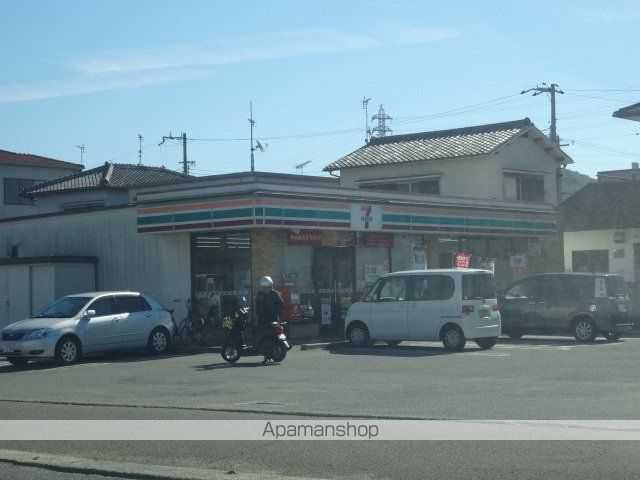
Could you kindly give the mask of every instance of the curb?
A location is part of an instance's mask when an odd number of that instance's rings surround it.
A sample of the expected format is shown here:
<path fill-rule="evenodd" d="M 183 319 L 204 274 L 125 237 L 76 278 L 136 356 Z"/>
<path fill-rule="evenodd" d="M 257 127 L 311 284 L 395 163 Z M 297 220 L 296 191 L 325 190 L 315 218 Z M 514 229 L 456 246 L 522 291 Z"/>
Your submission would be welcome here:
<path fill-rule="evenodd" d="M 43 454 L 31 452 L 0 449 L 0 463 L 38 468 L 64 473 L 73 473 L 85 475 L 99 475 L 129 479 L 156 480 L 213 480 L 234 478 L 236 480 L 290 480 L 293 478 L 272 474 L 237 473 L 233 470 L 227 471 L 197 468 L 141 464 L 125 462 L 117 462 L 74 457 L 63 455 Z"/>

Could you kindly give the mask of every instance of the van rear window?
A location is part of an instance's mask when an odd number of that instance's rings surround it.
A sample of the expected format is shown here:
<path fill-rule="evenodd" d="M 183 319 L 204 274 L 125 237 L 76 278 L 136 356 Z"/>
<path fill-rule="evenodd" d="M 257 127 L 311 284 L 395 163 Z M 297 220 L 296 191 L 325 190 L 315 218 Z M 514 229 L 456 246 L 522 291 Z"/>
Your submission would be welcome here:
<path fill-rule="evenodd" d="M 464 300 L 479 299 L 489 299 L 496 298 L 494 278 L 492 274 L 479 273 L 477 274 L 467 274 L 462 276 L 462 295 Z"/>
<path fill-rule="evenodd" d="M 629 293 L 628 292 L 626 282 L 622 276 L 606 276 L 605 278 L 607 293 L 608 297 L 625 296 Z"/>

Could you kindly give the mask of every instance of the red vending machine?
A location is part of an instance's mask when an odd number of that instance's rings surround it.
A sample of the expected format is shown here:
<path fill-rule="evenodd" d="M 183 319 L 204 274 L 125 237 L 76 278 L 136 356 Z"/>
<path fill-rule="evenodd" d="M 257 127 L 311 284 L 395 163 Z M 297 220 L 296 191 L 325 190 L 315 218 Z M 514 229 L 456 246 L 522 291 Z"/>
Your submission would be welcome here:
<path fill-rule="evenodd" d="M 286 321 L 297 321 L 301 320 L 300 294 L 299 287 L 286 285 L 275 287 L 281 293 L 284 303 L 284 308 L 281 316 L 281 320 Z"/>

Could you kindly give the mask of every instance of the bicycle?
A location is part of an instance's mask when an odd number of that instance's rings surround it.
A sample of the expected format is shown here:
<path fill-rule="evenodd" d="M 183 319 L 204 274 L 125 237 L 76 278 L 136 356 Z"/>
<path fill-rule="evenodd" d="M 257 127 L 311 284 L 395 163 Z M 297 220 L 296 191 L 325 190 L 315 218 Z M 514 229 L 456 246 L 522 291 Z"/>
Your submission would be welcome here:
<path fill-rule="evenodd" d="M 171 315 L 171 319 L 173 326 L 173 337 L 179 337 L 181 342 L 184 346 L 195 346 L 201 344 L 207 336 L 207 328 L 206 323 L 203 317 L 196 315 L 192 307 L 191 301 L 186 299 L 187 316 L 181 320 L 180 324 L 178 325 L 174 316 L 174 309 L 168 310 Z M 178 304 L 181 300 L 174 300 Z"/>

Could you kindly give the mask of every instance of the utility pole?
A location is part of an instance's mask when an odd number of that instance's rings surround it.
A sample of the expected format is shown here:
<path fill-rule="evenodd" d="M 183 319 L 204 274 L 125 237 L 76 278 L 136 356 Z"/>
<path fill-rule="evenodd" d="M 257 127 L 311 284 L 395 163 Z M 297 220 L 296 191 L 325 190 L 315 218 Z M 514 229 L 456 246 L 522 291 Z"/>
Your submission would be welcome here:
<path fill-rule="evenodd" d="M 368 104 L 371 99 L 372 98 L 367 98 L 363 96 L 363 98 L 361 101 L 362 107 L 365 111 L 365 143 L 368 143 L 370 137 L 370 133 L 368 115 Z"/>
<path fill-rule="evenodd" d="M 384 110 L 383 105 L 381 103 L 378 113 L 370 119 L 378 121 L 378 126 L 373 128 L 372 131 L 378 138 L 385 137 L 387 133 L 392 133 L 392 129 L 386 126 L 387 121 L 391 122 L 393 118 L 386 114 Z"/>
<path fill-rule="evenodd" d="M 138 134 L 139 144 L 138 158 L 139 157 L 138 165 L 142 165 L 142 144 L 143 136 L 140 134 Z"/>
<path fill-rule="evenodd" d="M 534 96 L 544 93 L 550 93 L 551 109 L 551 120 L 549 137 L 551 141 L 556 147 L 560 148 L 560 139 L 557 133 L 556 106 L 556 93 L 564 94 L 563 90 L 558 89 L 558 84 L 553 83 L 548 87 L 545 82 L 540 85 L 520 92 L 522 94 L 534 91 L 533 96 Z M 559 205 L 562 201 L 562 168 L 566 166 L 558 164 L 556 171 L 557 205 Z"/>
<path fill-rule="evenodd" d="M 255 122 L 252 115 L 252 101 L 250 101 L 250 116 L 249 120 L 250 128 L 250 157 L 251 167 L 251 171 L 253 174 L 255 170 L 254 165 L 254 150 L 255 152 L 253 137 L 253 131 L 255 123 Z"/>
<path fill-rule="evenodd" d="M 561 145 L 557 133 L 556 106 L 556 93 L 564 94 L 563 90 L 558 89 L 558 85 L 553 82 L 550 86 L 546 86 L 546 83 L 542 83 L 543 86 L 538 86 L 519 92 L 524 94 L 534 90 L 533 96 L 535 96 L 544 93 L 549 93 L 551 102 L 551 121 L 549 139 L 557 146 Z"/>
<path fill-rule="evenodd" d="M 81 165 L 84 165 L 83 160 L 83 156 L 85 148 L 85 145 L 83 144 L 81 145 L 76 145 L 76 147 L 80 149 L 81 161 Z"/>
<path fill-rule="evenodd" d="M 163 136 L 161 142 L 157 145 L 161 145 L 167 140 L 182 140 L 183 148 L 183 158 L 182 162 L 183 168 L 183 172 L 185 175 L 189 175 L 189 168 L 191 165 L 195 165 L 195 161 L 187 161 L 187 137 L 186 133 L 182 133 L 182 135 L 178 137 L 174 136 L 173 137 L 170 132 L 170 136 Z"/>

